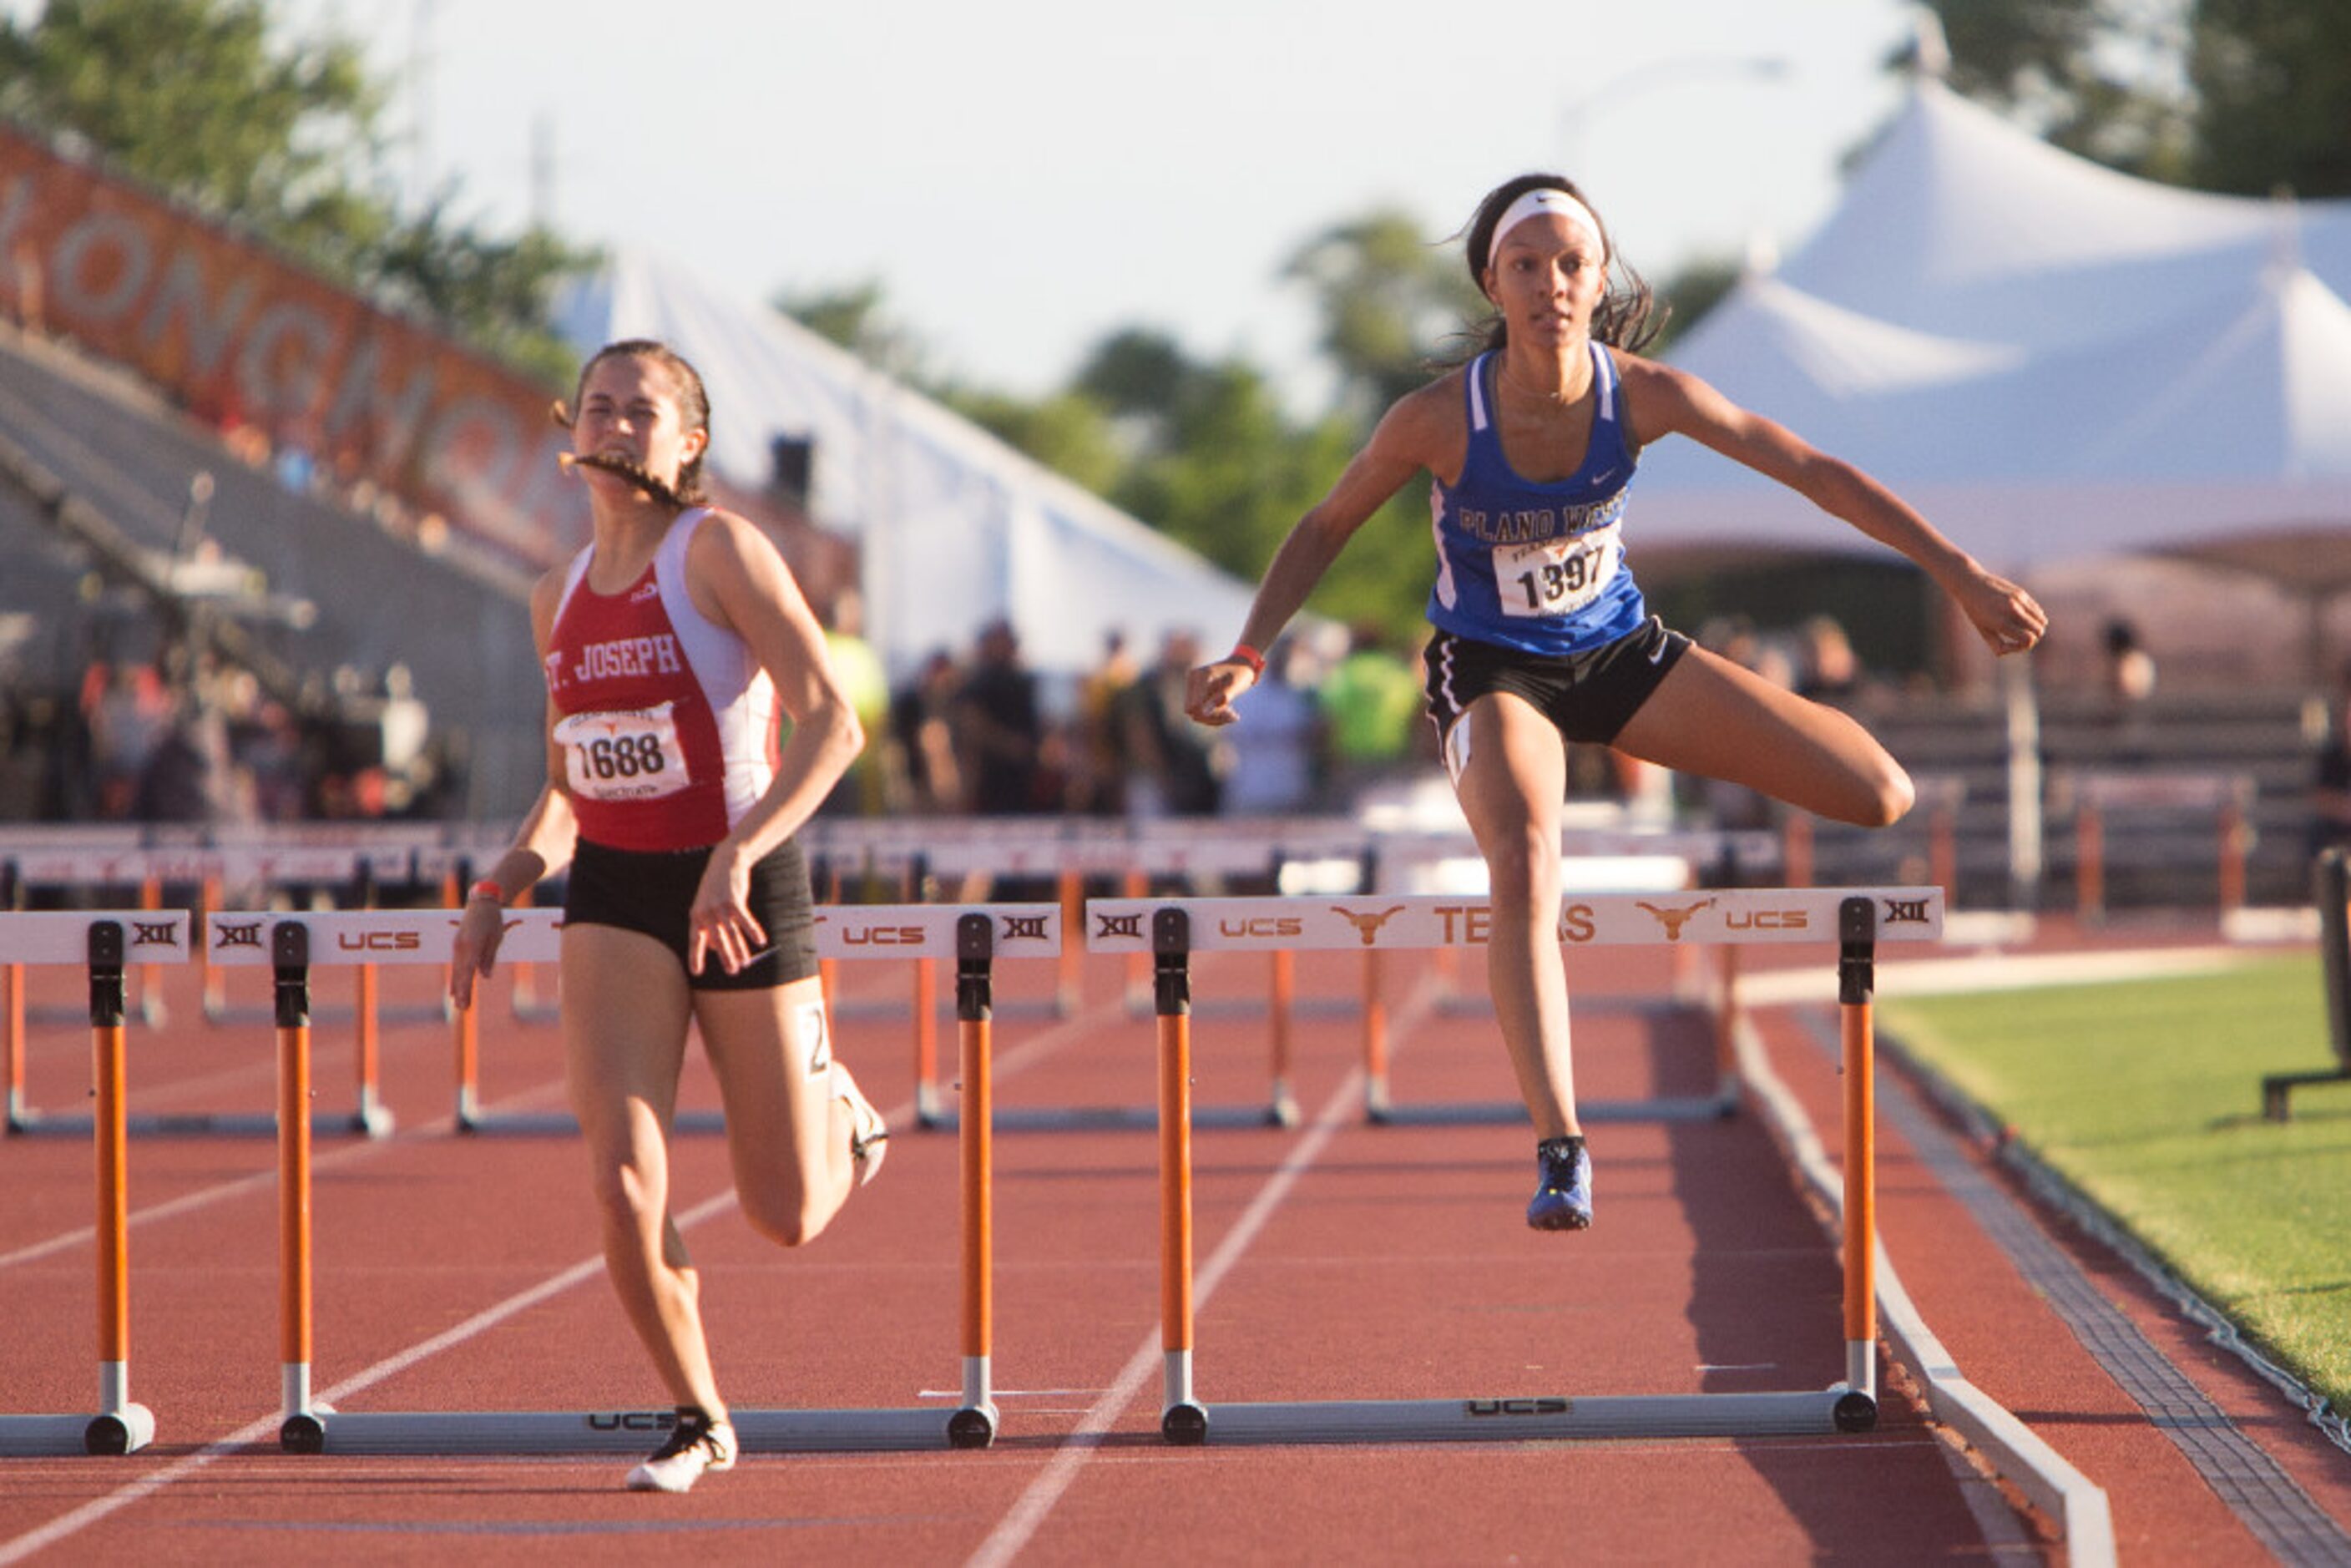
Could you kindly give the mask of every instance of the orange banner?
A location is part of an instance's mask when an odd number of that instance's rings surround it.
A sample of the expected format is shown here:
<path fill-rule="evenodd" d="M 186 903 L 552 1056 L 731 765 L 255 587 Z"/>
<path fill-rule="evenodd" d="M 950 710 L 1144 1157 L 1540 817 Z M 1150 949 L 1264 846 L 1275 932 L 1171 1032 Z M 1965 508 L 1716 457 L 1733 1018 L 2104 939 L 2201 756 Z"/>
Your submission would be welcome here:
<path fill-rule="evenodd" d="M 37 311 L 45 328 L 142 374 L 195 414 L 225 429 L 251 424 L 277 448 L 298 447 L 341 482 L 365 478 L 528 567 L 551 566 L 587 538 L 585 494 L 561 478 L 554 457 L 565 437 L 549 423 L 549 392 L 495 361 L 458 347 L 426 325 L 383 311 L 208 218 L 60 153 L 18 129 L 0 125 L 0 275 L 21 317 Z"/>

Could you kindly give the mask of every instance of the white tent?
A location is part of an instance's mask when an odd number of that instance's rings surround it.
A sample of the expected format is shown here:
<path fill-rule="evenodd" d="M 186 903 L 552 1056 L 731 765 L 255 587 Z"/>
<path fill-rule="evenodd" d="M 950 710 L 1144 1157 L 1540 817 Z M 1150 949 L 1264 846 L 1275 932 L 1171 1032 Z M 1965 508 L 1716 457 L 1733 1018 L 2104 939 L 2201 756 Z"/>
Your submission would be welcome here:
<path fill-rule="evenodd" d="M 768 486 L 778 437 L 813 442 L 810 508 L 821 526 L 861 539 L 868 635 L 897 679 L 935 648 L 967 649 L 980 627 L 1001 616 L 1017 627 L 1028 663 L 1043 672 L 1078 673 L 1099 663 L 1105 633 L 1117 629 L 1146 657 L 1168 631 L 1189 628 L 1214 643 L 1238 632 L 1252 590 L 1144 525 L 772 309 L 731 298 L 680 265 L 622 253 L 566 300 L 565 333 L 583 354 L 621 337 L 655 337 L 677 348 L 702 373 L 714 407 L 710 465 L 732 486 L 755 493 Z"/>
<path fill-rule="evenodd" d="M 1851 183 L 1837 211 L 1777 276 L 1749 276 L 1672 356 L 1730 396 L 1885 479 L 1989 564 L 2013 569 L 2068 557 L 2187 549 L 2262 534 L 2351 533 L 2351 201 L 2294 204 L 2187 193 L 2128 178 L 2046 146 L 1928 80 Z M 1750 543 L 1804 549 L 1876 549 L 1846 526 L 1693 443 L 1666 442 L 1645 455 L 1635 523 L 1646 550 Z"/>

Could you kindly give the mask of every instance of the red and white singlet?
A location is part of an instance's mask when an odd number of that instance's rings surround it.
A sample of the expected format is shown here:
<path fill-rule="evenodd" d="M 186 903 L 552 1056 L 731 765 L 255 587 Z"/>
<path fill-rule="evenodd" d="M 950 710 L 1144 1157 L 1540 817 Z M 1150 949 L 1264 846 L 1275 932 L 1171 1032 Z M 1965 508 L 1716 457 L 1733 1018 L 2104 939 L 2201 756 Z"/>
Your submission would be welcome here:
<path fill-rule="evenodd" d="M 772 682 L 741 639 L 710 622 L 695 609 L 686 588 L 685 552 L 707 509 L 691 507 L 674 519 L 643 576 L 618 595 L 598 594 L 584 582 L 594 546 L 584 548 L 571 563 L 556 614 L 545 663 L 548 686 L 559 717 L 554 728 L 581 839 L 634 852 L 705 848 L 719 841 L 772 782 L 776 764 L 778 708 Z"/>

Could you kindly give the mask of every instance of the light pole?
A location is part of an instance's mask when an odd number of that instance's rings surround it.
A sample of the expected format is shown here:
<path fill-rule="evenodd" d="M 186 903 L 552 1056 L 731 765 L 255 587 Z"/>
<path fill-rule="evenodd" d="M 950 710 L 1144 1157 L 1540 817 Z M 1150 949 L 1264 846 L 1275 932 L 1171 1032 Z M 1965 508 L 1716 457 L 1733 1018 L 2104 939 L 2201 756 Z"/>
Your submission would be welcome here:
<path fill-rule="evenodd" d="M 1666 57 L 1635 66 L 1568 102 L 1560 111 L 1558 136 L 1562 157 L 1573 166 L 1583 123 L 1593 111 L 1689 77 L 1729 73 L 1761 80 L 1782 78 L 1792 69 L 1791 62 L 1782 57 L 1740 55 L 1724 52 L 1694 52 Z"/>

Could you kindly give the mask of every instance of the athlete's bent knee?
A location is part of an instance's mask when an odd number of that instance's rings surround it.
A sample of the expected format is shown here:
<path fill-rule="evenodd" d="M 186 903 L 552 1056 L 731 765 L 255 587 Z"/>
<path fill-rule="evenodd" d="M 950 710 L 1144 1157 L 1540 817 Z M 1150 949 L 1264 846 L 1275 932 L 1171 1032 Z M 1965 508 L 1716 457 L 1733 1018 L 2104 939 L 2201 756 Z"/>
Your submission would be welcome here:
<path fill-rule="evenodd" d="M 740 1190 L 738 1197 L 743 1213 L 756 1234 L 784 1248 L 799 1248 L 815 1240 L 826 1228 L 834 1211 L 823 1209 L 805 1196 L 794 1200 L 777 1195 L 760 1195 Z"/>

